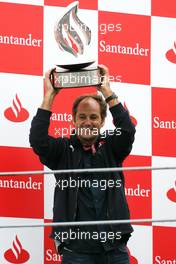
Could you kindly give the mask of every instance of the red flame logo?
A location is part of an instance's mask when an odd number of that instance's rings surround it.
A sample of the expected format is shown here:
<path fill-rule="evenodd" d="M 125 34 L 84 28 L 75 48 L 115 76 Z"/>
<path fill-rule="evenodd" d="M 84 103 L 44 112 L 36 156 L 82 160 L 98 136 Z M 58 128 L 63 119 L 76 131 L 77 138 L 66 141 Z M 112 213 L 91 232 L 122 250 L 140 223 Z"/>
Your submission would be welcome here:
<path fill-rule="evenodd" d="M 176 64 L 176 42 L 174 42 L 174 44 L 173 48 L 167 51 L 166 54 L 166 58 L 171 62 L 175 64 Z"/>
<path fill-rule="evenodd" d="M 138 261 L 134 256 L 130 255 L 130 264 L 138 264 Z"/>
<path fill-rule="evenodd" d="M 137 121 L 136 118 L 130 115 L 130 118 L 132 122 L 135 126 L 137 125 Z M 124 108 L 129 111 L 125 102 L 124 103 Z"/>
<path fill-rule="evenodd" d="M 176 203 L 176 180 L 175 182 L 175 186 L 169 190 L 168 189 L 167 196 L 170 201 L 171 199 L 171 201 Z"/>
<path fill-rule="evenodd" d="M 13 105 L 5 110 L 4 112 L 4 116 L 9 120 L 15 122 L 22 122 L 26 120 L 29 116 L 29 114 L 27 110 L 23 108 L 21 103 L 17 95 L 17 93 L 14 100 L 13 98 Z"/>
<path fill-rule="evenodd" d="M 130 264 L 138 264 L 138 261 L 135 257 L 131 255 L 129 248 L 127 248 L 130 260 Z"/>
<path fill-rule="evenodd" d="M 65 40 L 65 44 L 66 42 L 68 46 L 70 46 L 75 53 L 76 54 L 80 53 L 79 52 L 79 48 L 72 38 L 68 35 L 68 36 L 64 38 Z M 62 46 L 59 47 L 63 50 Z"/>
<path fill-rule="evenodd" d="M 23 263 L 27 262 L 30 256 L 28 252 L 24 249 L 23 249 L 21 244 L 16 234 L 16 238 L 14 242 L 13 240 L 13 247 L 7 250 L 4 254 L 5 259 L 9 262 L 12 263 L 16 264 L 17 263 Z"/>

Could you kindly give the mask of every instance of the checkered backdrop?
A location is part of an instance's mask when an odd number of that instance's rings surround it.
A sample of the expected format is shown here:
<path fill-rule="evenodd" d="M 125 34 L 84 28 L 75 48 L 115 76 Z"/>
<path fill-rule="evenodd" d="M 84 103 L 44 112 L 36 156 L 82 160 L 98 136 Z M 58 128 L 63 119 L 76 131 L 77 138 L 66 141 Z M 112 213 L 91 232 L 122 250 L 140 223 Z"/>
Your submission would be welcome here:
<path fill-rule="evenodd" d="M 124 166 L 176 166 L 176 110 L 175 106 L 176 92 L 176 81 L 175 77 L 176 61 L 176 21 L 175 16 L 176 4 L 175 0 L 85 0 L 79 1 L 78 17 L 92 30 L 92 37 L 90 45 L 85 47 L 85 53 L 75 60 L 82 62 L 90 60 L 109 66 L 112 88 L 118 95 L 123 105 L 128 109 L 137 131 L 134 145 L 131 155 L 124 161 Z M 42 100 L 44 91 L 43 86 L 43 73 L 51 67 L 68 62 L 75 63 L 73 56 L 60 49 L 55 40 L 53 31 L 55 22 L 63 15 L 71 0 L 2 0 L 0 4 L 0 81 L 1 85 L 0 114 L 1 133 L 0 140 L 0 171 L 20 171 L 47 170 L 39 161 L 29 145 L 28 137 L 31 120 Z M 54 184 L 54 175 L 35 175 L 26 176 L 18 176 L 0 177 L 0 221 L 1 225 L 51 222 Z M 160 171 L 145 171 L 125 172 L 126 185 L 125 189 L 131 212 L 131 218 L 174 218 L 176 210 L 176 176 L 174 170 Z M 51 228 L 8 228 L 0 230 L 0 263 L 58 263 L 61 259 L 55 253 L 52 241 L 48 236 Z M 131 263 L 147 264 L 168 263 L 176 263 L 176 223 L 154 223 L 152 224 L 134 225 L 134 233 L 128 244 L 131 255 Z M 96 92 L 94 88 L 63 89 L 57 97 L 53 106 L 53 113 L 51 119 L 50 134 L 57 137 L 64 128 L 70 129 L 72 125 L 71 104 L 78 95 L 90 92 Z M 108 115 L 105 127 L 112 127 L 111 115 Z"/>

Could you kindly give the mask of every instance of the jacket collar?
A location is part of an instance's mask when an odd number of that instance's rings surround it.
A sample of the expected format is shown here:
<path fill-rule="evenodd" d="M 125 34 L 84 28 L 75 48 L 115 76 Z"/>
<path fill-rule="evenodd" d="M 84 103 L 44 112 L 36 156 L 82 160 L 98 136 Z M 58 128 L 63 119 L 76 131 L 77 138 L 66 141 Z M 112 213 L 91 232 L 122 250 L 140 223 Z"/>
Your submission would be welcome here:
<path fill-rule="evenodd" d="M 70 138 L 70 142 L 74 149 L 78 148 L 78 149 L 82 148 L 83 150 L 83 146 L 82 144 L 77 136 L 78 135 L 71 135 Z M 99 147 L 105 143 L 105 141 L 104 137 L 102 137 L 101 133 L 97 138 L 96 142 L 94 143 L 94 147 L 92 148 L 94 148 L 93 152 L 95 153 Z"/>

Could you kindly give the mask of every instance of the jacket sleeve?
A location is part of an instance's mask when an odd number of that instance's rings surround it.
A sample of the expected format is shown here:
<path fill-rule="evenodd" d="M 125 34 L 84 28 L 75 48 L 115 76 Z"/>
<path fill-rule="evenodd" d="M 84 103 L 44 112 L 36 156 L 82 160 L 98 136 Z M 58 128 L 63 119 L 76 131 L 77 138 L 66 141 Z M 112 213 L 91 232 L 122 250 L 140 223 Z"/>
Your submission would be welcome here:
<path fill-rule="evenodd" d="M 30 146 L 32 147 L 34 152 L 39 156 L 41 162 L 49 168 L 52 169 L 57 169 L 58 160 L 64 152 L 65 150 L 64 138 L 57 138 L 57 139 L 48 135 L 48 128 L 49 130 L 51 112 L 46 110 L 41 109 L 39 108 L 36 115 L 33 119 L 31 125 L 29 137 Z"/>
<path fill-rule="evenodd" d="M 131 121 L 128 111 L 125 109 L 121 103 L 118 104 L 110 108 L 110 111 L 112 115 L 114 124 L 116 128 L 113 132 L 113 135 L 107 137 L 111 148 L 114 154 L 116 159 L 121 162 L 122 162 L 131 151 L 132 149 L 132 145 L 134 141 L 135 129 L 135 127 Z"/>

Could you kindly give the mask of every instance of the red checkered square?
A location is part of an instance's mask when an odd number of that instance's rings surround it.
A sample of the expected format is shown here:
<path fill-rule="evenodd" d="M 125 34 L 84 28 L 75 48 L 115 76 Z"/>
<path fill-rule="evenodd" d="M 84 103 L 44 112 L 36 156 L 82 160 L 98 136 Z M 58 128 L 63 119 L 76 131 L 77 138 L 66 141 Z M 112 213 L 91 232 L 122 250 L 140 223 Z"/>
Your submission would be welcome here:
<path fill-rule="evenodd" d="M 44 0 L 44 4 L 47 5 L 53 6 L 51 5 L 62 7 L 62 6 L 65 7 L 74 2 L 75 1 L 69 0 Z M 85 9 L 97 9 L 98 7 L 98 0 L 89 1 L 83 0 L 79 0 L 79 7 Z"/>
<path fill-rule="evenodd" d="M 1 16 L 0 30 L 1 34 L 0 39 L 0 47 L 1 45 L 0 54 L 1 59 L 0 68 L 0 72 L 18 73 L 25 74 L 42 75 L 43 67 L 43 7 L 39 6 L 16 4 L 0 3 L 0 18 Z"/>
<path fill-rule="evenodd" d="M 62 257 L 58 254 L 57 254 L 54 242 L 54 240 L 50 238 L 51 228 L 52 227 L 47 227 L 46 229 L 45 227 L 44 234 L 44 263 L 47 264 L 49 263 L 52 264 L 58 263 L 57 264 L 61 263 Z M 51 221 L 45 219 L 45 223 L 51 223 Z"/>
<path fill-rule="evenodd" d="M 44 213 L 43 194 L 43 175 L 23 175 L 13 176 L 13 174 L 8 176 L 1 176 L 0 183 L 0 190 L 1 188 L 0 197 L 1 202 L 0 213 L 1 216 L 9 217 L 38 218 L 43 218 Z M 10 172 L 19 171 L 23 171 L 42 170 L 43 167 L 39 161 L 38 157 L 34 154 L 32 150 L 27 148 L 0 147 L 0 154 L 1 158 L 0 169 L 1 172 L 6 171 L 12 171 Z"/>
<path fill-rule="evenodd" d="M 124 171 L 125 179 L 125 191 L 126 195 L 129 205 L 130 209 L 131 219 L 151 218 L 152 213 L 151 212 L 152 202 L 151 175 L 151 171 Z M 123 165 L 126 167 L 147 166 L 151 166 L 151 157 L 140 156 L 130 155 L 125 161 Z M 142 208 L 146 208 L 143 211 Z"/>
<path fill-rule="evenodd" d="M 150 16 L 145 16 L 124 14 L 109 12 L 103 12 L 99 11 L 99 62 L 105 64 L 109 67 L 111 75 L 115 76 L 118 75 L 122 76 L 121 81 L 131 83 L 150 84 Z"/>
<path fill-rule="evenodd" d="M 176 255 L 175 251 L 176 237 L 176 228 L 170 227 L 153 227 L 153 263 L 161 263 L 165 264 L 169 263 L 173 264 L 176 263 Z"/>
<path fill-rule="evenodd" d="M 176 91 L 175 89 L 163 88 L 153 88 L 152 91 L 152 154 L 156 156 L 162 156 L 175 157 L 176 155 L 175 148 L 176 150 L 176 118 L 175 120 L 176 114 L 175 101 L 176 95 Z"/>
<path fill-rule="evenodd" d="M 151 0 L 152 6 L 152 15 L 154 16 L 171 17 L 175 18 L 176 3 L 175 0 L 162 0 L 162 3 L 161 0 Z"/>

